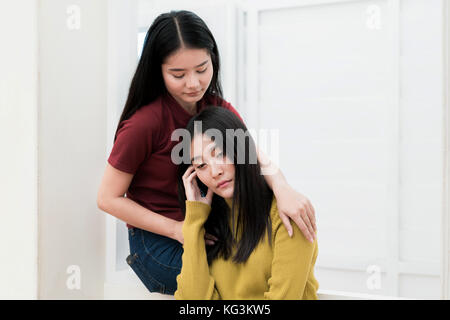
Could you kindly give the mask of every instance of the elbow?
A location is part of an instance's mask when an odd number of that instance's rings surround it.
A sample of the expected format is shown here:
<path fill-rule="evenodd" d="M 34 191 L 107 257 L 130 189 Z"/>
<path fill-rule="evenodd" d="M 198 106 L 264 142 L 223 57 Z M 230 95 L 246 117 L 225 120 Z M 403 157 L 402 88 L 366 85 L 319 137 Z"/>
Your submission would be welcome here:
<path fill-rule="evenodd" d="M 105 207 L 104 200 L 100 198 L 97 198 L 97 206 L 100 210 L 105 211 L 104 208 Z"/>
<path fill-rule="evenodd" d="M 97 197 L 97 207 L 101 210 L 106 212 L 107 210 L 107 201 L 104 196 L 103 196 L 99 193 Z"/>

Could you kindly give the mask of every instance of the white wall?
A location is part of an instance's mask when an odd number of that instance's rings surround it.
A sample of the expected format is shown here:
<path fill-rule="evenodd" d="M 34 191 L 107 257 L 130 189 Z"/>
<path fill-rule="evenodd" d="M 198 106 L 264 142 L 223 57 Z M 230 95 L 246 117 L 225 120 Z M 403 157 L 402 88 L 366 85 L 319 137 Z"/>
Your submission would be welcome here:
<path fill-rule="evenodd" d="M 0 127 L 0 220 L 0 299 L 35 299 L 37 295 L 37 87 L 37 6 L 35 1 L 31 0 L 15 1 L 0 1 L 0 117 L 2 125 Z"/>
<path fill-rule="evenodd" d="M 444 210 L 444 128 L 443 79 L 444 62 L 443 39 L 443 0 L 365 1 L 325 0 L 320 2 L 302 1 L 289 1 L 295 4 L 281 9 L 274 2 L 264 1 L 265 5 L 248 0 L 259 10 L 252 37 L 258 39 L 257 60 L 249 58 L 258 74 L 254 103 L 258 106 L 255 116 L 261 128 L 280 128 L 280 166 L 293 186 L 311 198 L 318 217 L 320 254 L 317 263 L 317 275 L 322 289 L 340 290 L 416 298 L 440 298 L 442 293 L 440 280 L 442 255 L 441 222 Z M 380 287 L 368 287 L 367 283 L 373 271 L 372 266 L 380 271 Z"/>
<path fill-rule="evenodd" d="M 39 225 L 39 299 L 97 299 L 103 297 L 105 246 L 105 214 L 97 208 L 96 197 L 99 184 L 106 162 L 105 156 L 106 144 L 106 128 L 107 0 L 90 1 L 42 0 L 40 4 L 39 26 L 40 46 L 39 58 L 40 74 L 39 162 L 39 210 L 40 214 Z M 69 289 L 65 282 L 69 279 L 75 280 L 76 273 L 66 274 L 69 266 L 78 266 L 80 273 L 80 289 Z M 78 5 L 81 28 L 77 29 L 77 9 L 68 13 L 67 8 L 73 4 Z"/>

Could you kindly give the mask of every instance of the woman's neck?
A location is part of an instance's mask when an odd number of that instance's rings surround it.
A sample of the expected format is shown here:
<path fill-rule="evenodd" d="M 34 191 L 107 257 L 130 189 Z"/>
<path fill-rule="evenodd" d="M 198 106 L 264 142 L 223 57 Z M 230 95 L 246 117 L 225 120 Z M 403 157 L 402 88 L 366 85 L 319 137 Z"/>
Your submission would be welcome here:
<path fill-rule="evenodd" d="M 195 115 L 197 112 L 197 102 L 192 103 L 188 103 L 181 101 L 174 97 L 174 98 L 183 109 L 191 115 Z"/>

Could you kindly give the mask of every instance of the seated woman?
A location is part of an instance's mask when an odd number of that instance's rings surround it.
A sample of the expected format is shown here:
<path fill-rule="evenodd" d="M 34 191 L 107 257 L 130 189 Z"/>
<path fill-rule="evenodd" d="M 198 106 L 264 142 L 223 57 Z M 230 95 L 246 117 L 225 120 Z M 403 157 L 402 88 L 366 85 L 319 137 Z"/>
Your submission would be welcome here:
<path fill-rule="evenodd" d="M 312 243 L 302 236 L 300 229 L 295 224 L 292 239 L 284 227 L 277 211 L 276 199 L 261 173 L 261 167 L 256 158 L 255 144 L 248 133 L 246 138 L 238 133 L 248 132 L 244 124 L 231 112 L 225 109 L 212 106 L 207 108 L 191 119 L 186 128 L 190 132 L 191 143 L 187 151 L 191 163 L 183 164 L 179 167 L 178 187 L 181 207 L 186 214 L 182 230 L 184 238 L 181 273 L 177 277 L 176 299 L 224 299 L 228 300 L 241 299 L 317 299 L 318 282 L 314 276 L 314 266 L 318 253 L 317 239 Z M 205 246 L 205 232 L 216 237 L 214 245 Z"/>

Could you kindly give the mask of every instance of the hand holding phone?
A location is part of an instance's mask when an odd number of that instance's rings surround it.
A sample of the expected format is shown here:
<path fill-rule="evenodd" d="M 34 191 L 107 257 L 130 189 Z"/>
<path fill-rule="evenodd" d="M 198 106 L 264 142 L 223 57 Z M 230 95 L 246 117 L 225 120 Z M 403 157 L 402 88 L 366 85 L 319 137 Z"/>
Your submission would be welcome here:
<path fill-rule="evenodd" d="M 202 193 L 197 182 L 197 173 L 191 164 L 184 174 L 182 178 L 186 194 L 186 199 L 189 201 L 197 201 L 205 203 L 211 206 L 213 195 L 213 191 L 208 188 L 205 196 L 202 196 Z"/>

